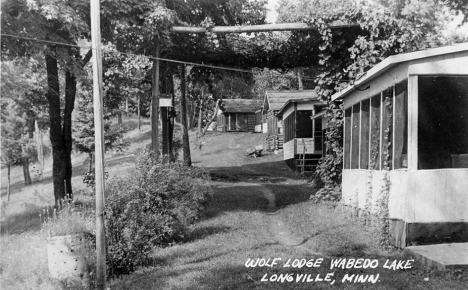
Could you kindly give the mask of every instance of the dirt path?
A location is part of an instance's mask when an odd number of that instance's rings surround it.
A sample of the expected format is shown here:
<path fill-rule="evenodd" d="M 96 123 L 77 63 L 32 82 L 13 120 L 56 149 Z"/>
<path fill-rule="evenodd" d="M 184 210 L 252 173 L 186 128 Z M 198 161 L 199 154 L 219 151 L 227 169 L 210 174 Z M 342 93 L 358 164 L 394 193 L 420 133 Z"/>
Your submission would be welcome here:
<path fill-rule="evenodd" d="M 274 193 L 269 189 L 263 186 L 262 189 L 264 196 L 268 201 L 268 211 L 265 215 L 265 219 L 268 226 L 270 232 L 276 241 L 277 240 L 280 244 L 290 246 L 296 246 L 302 244 L 305 240 L 303 237 L 295 236 L 290 232 L 284 222 L 279 215 L 279 211 L 276 206 L 276 198 Z"/>

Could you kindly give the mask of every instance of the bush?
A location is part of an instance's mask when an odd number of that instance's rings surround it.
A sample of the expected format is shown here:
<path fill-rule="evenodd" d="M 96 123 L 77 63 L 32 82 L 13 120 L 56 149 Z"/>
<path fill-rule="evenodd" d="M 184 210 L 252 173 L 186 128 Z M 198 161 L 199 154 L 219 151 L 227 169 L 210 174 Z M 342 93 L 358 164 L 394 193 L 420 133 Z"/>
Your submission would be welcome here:
<path fill-rule="evenodd" d="M 58 210 L 52 207 L 47 207 L 40 216 L 42 223 L 42 234 L 46 237 L 58 236 L 82 233 L 93 235 L 94 231 L 95 221 L 94 211 L 90 208 L 84 205 L 77 207 L 71 200 L 64 200 L 62 208 Z"/>
<path fill-rule="evenodd" d="M 206 184 L 209 174 L 201 169 L 183 166 L 182 163 L 165 163 L 160 160 L 156 160 L 153 154 L 146 151 L 138 155 L 136 168 L 131 172 L 127 178 L 118 178 L 110 181 L 107 188 L 106 207 L 106 224 L 108 251 L 107 258 L 109 272 L 111 276 L 126 274 L 135 270 L 137 266 L 145 263 L 149 254 L 155 246 L 167 246 L 182 241 L 190 225 L 200 217 L 211 193 L 210 187 Z"/>

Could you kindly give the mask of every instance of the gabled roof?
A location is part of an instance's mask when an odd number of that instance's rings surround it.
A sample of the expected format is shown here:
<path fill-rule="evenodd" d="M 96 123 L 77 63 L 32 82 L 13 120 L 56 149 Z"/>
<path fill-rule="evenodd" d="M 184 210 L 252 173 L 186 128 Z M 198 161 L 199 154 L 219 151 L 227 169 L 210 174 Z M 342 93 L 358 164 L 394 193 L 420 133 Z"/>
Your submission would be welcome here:
<path fill-rule="evenodd" d="M 375 78 L 396 65 L 406 62 L 411 61 L 443 55 L 456 53 L 459 52 L 468 51 L 468 42 L 459 44 L 431 49 L 395 55 L 387 58 L 378 64 L 368 71 L 358 80 L 352 85 L 337 93 L 332 96 L 332 100 L 337 100 L 343 98 L 352 92 L 358 87 L 363 84 Z"/>
<path fill-rule="evenodd" d="M 282 114 L 286 109 L 288 107 L 292 104 L 295 103 L 312 103 L 318 105 L 324 105 L 327 103 L 319 99 L 321 98 L 317 95 L 316 96 L 312 98 L 294 99 L 290 99 L 284 103 L 284 104 L 278 112 L 278 115 L 282 115 Z"/>
<path fill-rule="evenodd" d="M 262 104 L 262 100 L 242 99 L 223 99 L 222 102 L 224 104 L 224 108 L 223 113 L 253 113 L 260 108 Z"/>
<path fill-rule="evenodd" d="M 275 110 L 280 110 L 287 101 L 293 99 L 302 99 L 313 98 L 317 97 L 315 90 L 295 90 L 279 91 L 267 90 L 265 96 L 263 104 L 263 109 L 265 114 L 268 109 Z"/>

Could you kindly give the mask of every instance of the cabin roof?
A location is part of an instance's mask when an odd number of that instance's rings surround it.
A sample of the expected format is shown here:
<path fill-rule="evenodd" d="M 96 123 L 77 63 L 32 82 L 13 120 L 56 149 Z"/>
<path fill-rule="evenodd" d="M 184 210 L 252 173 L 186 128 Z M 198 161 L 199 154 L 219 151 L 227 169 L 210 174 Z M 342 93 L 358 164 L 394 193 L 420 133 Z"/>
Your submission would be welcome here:
<path fill-rule="evenodd" d="M 223 113 L 254 113 L 260 108 L 262 104 L 262 100 L 242 99 L 223 99 L 223 101 L 222 101 L 224 105 Z"/>
<path fill-rule="evenodd" d="M 297 99 L 291 99 L 287 100 L 281 108 L 278 113 L 278 115 L 282 115 L 285 110 L 291 105 L 295 103 L 311 103 L 319 105 L 321 104 L 323 105 L 327 104 L 323 101 L 322 102 L 317 94 L 316 96 L 311 98 Z"/>
<path fill-rule="evenodd" d="M 313 98 L 317 97 L 315 90 L 295 90 L 279 91 L 267 90 L 265 96 L 263 104 L 263 109 L 265 114 L 269 110 L 280 110 L 288 100 L 295 99 L 302 99 Z"/>
<path fill-rule="evenodd" d="M 373 79 L 380 75 L 391 68 L 402 63 L 410 61 L 417 60 L 455 53 L 459 52 L 468 51 L 468 42 L 449 46 L 442 47 L 407 53 L 390 56 L 375 66 L 364 74 L 361 78 L 357 80 L 354 84 L 347 87 L 343 90 L 337 93 L 332 96 L 332 101 L 342 99 L 356 90 L 364 84 L 369 82 Z"/>

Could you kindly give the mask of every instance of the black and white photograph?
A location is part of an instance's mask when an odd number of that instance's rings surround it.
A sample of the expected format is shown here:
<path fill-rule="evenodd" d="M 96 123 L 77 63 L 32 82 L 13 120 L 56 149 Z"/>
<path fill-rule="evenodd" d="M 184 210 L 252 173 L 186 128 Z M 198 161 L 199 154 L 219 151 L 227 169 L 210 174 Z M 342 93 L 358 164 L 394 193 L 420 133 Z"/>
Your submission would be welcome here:
<path fill-rule="evenodd" d="M 1 73 L 0 78 L 1 183 L 0 192 L 0 290 L 151 290 L 256 290 L 291 289 L 468 290 L 468 0 L 0 0 Z"/>

